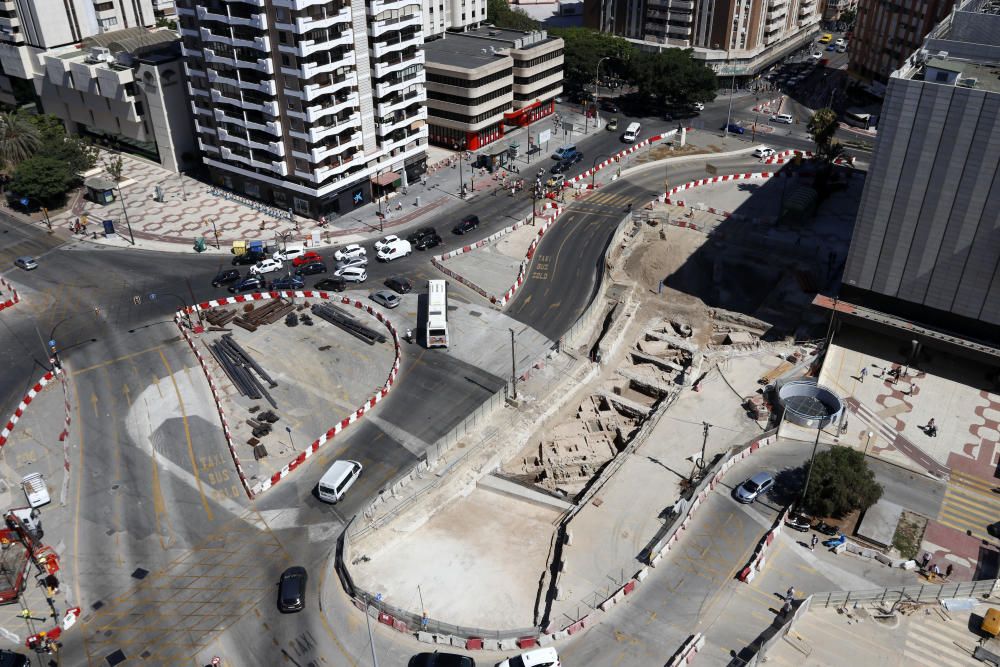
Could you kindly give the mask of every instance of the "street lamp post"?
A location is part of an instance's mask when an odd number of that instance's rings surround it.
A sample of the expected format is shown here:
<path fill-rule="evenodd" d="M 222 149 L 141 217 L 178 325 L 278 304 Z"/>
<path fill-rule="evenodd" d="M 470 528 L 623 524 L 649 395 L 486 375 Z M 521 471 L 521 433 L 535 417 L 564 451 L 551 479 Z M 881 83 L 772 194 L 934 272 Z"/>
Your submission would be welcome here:
<path fill-rule="evenodd" d="M 723 141 L 729 135 L 729 127 L 731 123 L 732 113 L 733 98 L 735 90 L 735 68 L 730 61 L 731 54 L 729 41 L 732 39 L 730 34 L 727 40 L 726 59 L 726 64 L 730 66 L 732 75 L 726 126 L 724 132 Z"/>
<path fill-rule="evenodd" d="M 516 366 L 515 343 L 515 332 L 513 328 L 509 328 L 511 336 L 512 373 L 513 395 L 513 399 L 517 401 L 517 385 Z"/>
<path fill-rule="evenodd" d="M 870 445 L 871 441 L 875 434 L 871 431 L 870 431 L 868 432 L 867 433 L 867 440 L 864 452 L 864 456 L 867 456 L 867 452 Z"/>
<path fill-rule="evenodd" d="M 127 208 L 125 198 L 120 187 L 120 183 L 116 181 L 115 186 L 118 192 L 118 194 L 122 207 L 124 219 L 129 232 L 131 245 L 135 246 L 134 234 L 133 234 L 127 214 Z"/>
<path fill-rule="evenodd" d="M 26 209 L 32 199 L 39 204 L 43 217 L 43 219 L 47 225 L 50 234 L 52 230 L 52 226 L 47 207 L 43 206 L 41 201 L 36 198 L 27 196 L 22 196 L 18 198 L 20 202 Z"/>
<path fill-rule="evenodd" d="M 596 164 L 599 158 L 606 157 L 612 157 L 607 154 L 598 154 L 594 159 L 592 164 L 591 175 L 592 180 L 591 185 L 592 190 L 594 187 L 596 176 Z"/>
<path fill-rule="evenodd" d="M 220 239 L 219 234 L 217 230 L 216 222 L 215 218 L 211 217 L 209 219 L 213 226 L 213 232 L 216 243 L 215 244 L 217 249 L 221 249 L 220 243 Z"/>

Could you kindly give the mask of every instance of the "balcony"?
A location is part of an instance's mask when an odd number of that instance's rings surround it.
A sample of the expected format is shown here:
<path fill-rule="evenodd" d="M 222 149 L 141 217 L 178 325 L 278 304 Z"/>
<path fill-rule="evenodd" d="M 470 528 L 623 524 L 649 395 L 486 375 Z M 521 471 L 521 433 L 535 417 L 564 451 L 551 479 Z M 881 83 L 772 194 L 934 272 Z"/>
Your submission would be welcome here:
<path fill-rule="evenodd" d="M 321 118 L 331 115 L 335 115 L 347 110 L 353 109 L 359 106 L 359 102 L 355 93 L 336 100 L 331 104 L 324 106 L 314 105 L 306 107 L 305 112 L 305 120 L 310 123 L 314 123 Z"/>
<path fill-rule="evenodd" d="M 768 11 L 766 15 L 766 23 L 772 23 L 780 20 L 785 18 L 787 14 L 785 8 L 780 9 Z"/>
<path fill-rule="evenodd" d="M 370 23 L 370 36 L 373 38 L 386 33 L 387 31 L 400 30 L 410 27 L 422 28 L 423 22 L 420 14 L 412 14 Z"/>
<path fill-rule="evenodd" d="M 375 84 L 375 91 L 376 97 L 383 98 L 395 92 L 397 92 L 412 85 L 425 82 L 425 74 L 422 69 L 420 72 L 397 79 L 390 80 L 386 82 Z"/>
<path fill-rule="evenodd" d="M 414 65 L 423 64 L 425 60 L 424 53 L 421 49 L 410 55 L 393 59 L 388 62 L 375 62 L 374 69 L 376 78 L 381 78 L 395 72 L 400 71 Z"/>
<path fill-rule="evenodd" d="M 229 16 L 225 14 L 214 13 L 204 6 L 198 5 L 195 9 L 197 16 L 200 21 L 209 20 L 225 23 L 229 23 Z"/>
<path fill-rule="evenodd" d="M 384 152 L 388 153 L 395 150 L 405 148 L 405 146 L 421 138 L 427 138 L 427 126 L 425 125 L 416 130 L 398 139 L 394 140 L 388 138 L 380 142 L 380 147 Z"/>
<path fill-rule="evenodd" d="M 340 46 L 346 46 L 354 44 L 354 33 L 352 29 L 347 29 L 334 39 L 328 40 L 306 40 L 299 42 L 298 46 L 291 51 L 301 57 L 307 57 L 318 51 L 331 49 Z"/>
<path fill-rule="evenodd" d="M 349 50 L 338 60 L 323 64 L 315 63 L 303 63 L 298 70 L 300 78 L 309 79 L 319 74 L 332 72 L 342 67 L 354 67 L 356 63 L 355 54 L 354 50 Z"/>
<path fill-rule="evenodd" d="M 694 7 L 694 3 L 693 0 L 672 0 L 669 5 L 670 9 L 675 10 L 680 10 L 693 11 Z"/>
<path fill-rule="evenodd" d="M 387 10 L 398 10 L 408 6 L 414 4 L 413 0 L 372 0 L 369 4 L 369 15 L 376 16 Z"/>
<path fill-rule="evenodd" d="M 329 83 L 319 84 L 308 84 L 303 87 L 303 99 L 308 102 L 326 94 L 331 94 L 343 89 L 355 87 L 358 85 L 357 75 L 354 71 L 349 74 L 332 79 Z"/>
<path fill-rule="evenodd" d="M 399 113 L 389 121 L 384 121 L 376 127 L 376 134 L 383 137 L 394 131 L 406 128 L 417 121 L 426 121 L 427 117 L 427 111 L 426 107 L 420 107 L 419 109 L 409 114 Z"/>
<path fill-rule="evenodd" d="M 680 26 L 668 25 L 666 28 L 666 35 L 679 39 L 688 39 L 692 34 L 692 28 Z"/>
<path fill-rule="evenodd" d="M 318 182 L 324 181 L 332 176 L 337 176 L 342 174 L 357 164 L 355 160 L 363 160 L 364 156 L 363 151 L 357 151 L 349 155 L 340 157 L 334 165 L 322 167 L 315 169 L 314 180 Z"/>
<path fill-rule="evenodd" d="M 372 54 L 374 58 L 380 58 L 386 54 L 402 50 L 410 46 L 418 46 L 422 44 L 424 36 L 422 30 L 417 30 L 411 33 L 396 35 L 389 39 L 372 43 Z"/>
<path fill-rule="evenodd" d="M 296 19 L 295 28 L 296 33 L 303 34 L 314 29 L 319 29 L 328 28 L 338 24 L 351 24 L 352 20 L 349 5 L 334 14 L 319 18 L 306 17 Z"/>
<path fill-rule="evenodd" d="M 416 102 L 426 102 L 427 97 L 424 88 L 404 95 L 397 95 L 386 99 L 382 99 L 377 106 L 377 113 L 378 117 L 385 117 L 398 111 L 404 109 L 408 106 Z"/>
<path fill-rule="evenodd" d="M 230 66 L 236 68 L 249 69 L 268 74 L 273 74 L 274 68 L 272 61 L 268 58 L 261 58 L 254 61 L 243 60 L 225 55 L 221 54 L 214 49 L 206 48 L 203 52 L 205 60 L 210 63 L 216 63 Z"/>
<path fill-rule="evenodd" d="M 256 36 L 251 39 L 221 35 L 202 27 L 199 29 L 201 40 L 206 43 L 215 42 L 225 44 L 234 47 L 240 47 L 253 48 L 265 52 L 270 52 L 270 44 L 268 36 Z"/>
<path fill-rule="evenodd" d="M 349 140 L 329 146 L 323 146 L 311 149 L 309 152 L 310 160 L 313 164 L 317 164 L 332 156 L 348 153 L 352 155 L 363 146 L 363 137 L 361 133 L 357 131 Z"/>
<path fill-rule="evenodd" d="M 273 6 L 278 7 L 284 7 L 294 11 L 301 11 L 314 6 L 326 4 L 329 0 L 273 0 Z M 259 0 L 262 4 L 263 4 L 263 0 Z"/>
<path fill-rule="evenodd" d="M 241 163 L 256 168 L 274 172 L 279 171 L 279 168 L 275 165 L 283 164 L 283 162 L 269 160 L 265 161 L 237 153 L 222 145 L 221 150 L 221 155 L 224 160 Z"/>

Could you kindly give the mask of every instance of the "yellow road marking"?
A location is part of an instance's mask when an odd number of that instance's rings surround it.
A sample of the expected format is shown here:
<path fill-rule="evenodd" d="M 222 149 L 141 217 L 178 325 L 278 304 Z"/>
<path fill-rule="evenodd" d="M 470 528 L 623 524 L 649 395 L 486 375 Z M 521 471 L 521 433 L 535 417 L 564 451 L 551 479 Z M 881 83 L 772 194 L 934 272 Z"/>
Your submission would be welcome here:
<path fill-rule="evenodd" d="M 77 487 L 74 511 L 73 540 L 74 544 L 73 553 L 74 584 L 75 598 L 78 605 L 83 599 L 80 592 L 79 539 L 81 496 L 83 480 L 84 442 L 79 396 L 73 375 L 69 374 L 68 381 L 72 383 L 73 396 L 76 397 L 75 413 L 79 443 L 79 457 L 77 475 Z"/>
<path fill-rule="evenodd" d="M 146 349 L 125 355 L 90 366 L 73 372 L 72 376 L 76 376 L 100 368 L 151 352 L 159 351 L 164 347 L 161 345 L 157 345 Z"/>
<path fill-rule="evenodd" d="M 172 370 L 166 357 L 161 348 L 159 352 L 160 357 L 174 388 L 182 418 L 183 426 L 193 475 L 194 475 L 201 500 L 204 510 L 209 521 L 213 521 L 213 515 L 204 492 L 194 452 L 189 423 L 181 394 Z"/>

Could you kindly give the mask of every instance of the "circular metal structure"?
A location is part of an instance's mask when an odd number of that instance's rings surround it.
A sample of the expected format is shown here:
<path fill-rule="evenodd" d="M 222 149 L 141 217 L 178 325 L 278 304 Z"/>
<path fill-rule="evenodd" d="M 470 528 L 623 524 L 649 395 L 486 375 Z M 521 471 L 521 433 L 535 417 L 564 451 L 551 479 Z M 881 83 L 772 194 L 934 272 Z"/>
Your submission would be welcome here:
<path fill-rule="evenodd" d="M 811 428 L 822 428 L 836 421 L 844 408 L 841 398 L 830 388 L 820 385 L 814 380 L 795 380 L 782 384 L 777 390 L 778 398 L 785 412 L 784 418 L 798 425 Z"/>

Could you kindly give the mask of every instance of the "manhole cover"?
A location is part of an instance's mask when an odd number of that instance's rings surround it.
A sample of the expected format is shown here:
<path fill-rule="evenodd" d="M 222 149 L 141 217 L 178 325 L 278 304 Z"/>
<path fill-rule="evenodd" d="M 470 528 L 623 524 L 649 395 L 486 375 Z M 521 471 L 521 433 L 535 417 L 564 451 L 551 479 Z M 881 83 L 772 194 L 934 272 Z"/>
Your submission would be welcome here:
<path fill-rule="evenodd" d="M 142 568 L 138 568 L 132 573 L 131 577 L 141 580 L 145 578 L 150 572 Z"/>
<path fill-rule="evenodd" d="M 126 657 L 123 651 L 119 649 L 109 655 L 105 657 L 106 662 L 112 667 L 126 661 Z"/>
<path fill-rule="evenodd" d="M 91 606 L 92 609 L 96 611 L 97 610 L 101 609 L 104 605 L 103 601 L 98 601 L 94 602 Z"/>
<path fill-rule="evenodd" d="M 482 316 L 482 313 L 478 311 L 470 311 L 469 314 L 473 316 L 480 317 Z"/>

